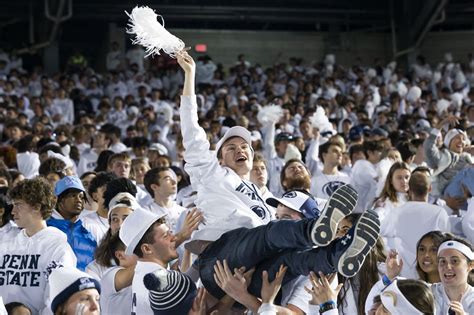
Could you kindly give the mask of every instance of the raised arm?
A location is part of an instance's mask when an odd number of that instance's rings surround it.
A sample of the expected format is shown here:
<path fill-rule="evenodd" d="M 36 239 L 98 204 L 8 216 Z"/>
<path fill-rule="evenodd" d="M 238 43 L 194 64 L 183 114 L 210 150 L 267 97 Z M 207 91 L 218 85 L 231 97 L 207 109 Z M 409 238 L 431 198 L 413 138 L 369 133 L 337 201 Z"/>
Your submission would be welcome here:
<path fill-rule="evenodd" d="M 184 71 L 185 75 L 184 85 L 183 90 L 183 96 L 195 96 L 195 78 L 196 66 L 194 60 L 186 51 L 182 51 L 178 54 L 177 59 L 178 63 Z"/>
<path fill-rule="evenodd" d="M 451 115 L 440 121 L 437 125 L 432 128 L 428 137 L 424 142 L 423 145 L 426 161 L 429 167 L 434 169 L 438 168 L 441 157 L 441 152 L 436 145 L 436 141 L 442 127 L 447 124 L 454 125 L 458 123 L 458 119 L 453 115 Z"/>
<path fill-rule="evenodd" d="M 219 168 L 217 157 L 210 150 L 210 145 L 204 130 L 198 123 L 198 111 L 195 93 L 195 63 L 191 56 L 183 50 L 177 57 L 177 61 L 185 73 L 185 77 L 183 91 L 183 95 L 181 96 L 180 113 L 181 130 L 183 137 L 183 144 L 185 149 L 184 156 L 186 163 L 185 168 L 191 178 L 192 182 L 208 180 L 208 177 L 214 175 Z"/>

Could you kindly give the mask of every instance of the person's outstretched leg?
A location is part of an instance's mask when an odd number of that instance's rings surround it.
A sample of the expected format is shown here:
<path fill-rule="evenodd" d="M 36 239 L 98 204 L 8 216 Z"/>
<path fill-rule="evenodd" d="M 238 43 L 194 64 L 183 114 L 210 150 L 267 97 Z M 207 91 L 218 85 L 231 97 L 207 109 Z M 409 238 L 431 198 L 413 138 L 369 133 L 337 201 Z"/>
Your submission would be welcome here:
<path fill-rule="evenodd" d="M 288 221 L 284 220 L 270 223 L 266 225 L 251 229 L 241 228 L 223 234 L 220 239 L 209 245 L 199 258 L 199 269 L 201 279 L 206 288 L 214 297 L 219 298 L 224 295 L 213 279 L 215 261 L 226 259 L 228 264 L 231 269 L 244 266 L 249 269 L 268 259 L 273 257 L 285 250 L 299 251 L 309 249 L 315 246 L 324 246 L 335 237 L 338 222 L 352 211 L 357 201 L 357 192 L 349 185 L 345 185 L 338 188 L 328 201 L 320 217 L 315 220 Z"/>
<path fill-rule="evenodd" d="M 320 271 L 326 274 L 338 272 L 347 277 L 355 276 L 360 269 L 366 257 L 375 245 L 379 235 L 380 225 L 377 214 L 371 211 L 365 211 L 356 224 L 345 237 L 334 240 L 329 246 L 316 248 L 304 251 L 297 251 L 287 250 L 283 252 L 277 257 L 270 258 L 259 264 L 253 275 L 248 291 L 255 296 L 260 296 L 262 271 L 267 270 L 269 274 L 269 279 L 273 280 L 279 268 L 282 264 L 288 267 L 283 283 L 284 284 L 292 280 L 301 275 L 308 275 L 310 271 L 318 272 Z"/>
<path fill-rule="evenodd" d="M 474 196 L 474 167 L 470 166 L 465 168 L 457 173 L 451 180 L 445 189 L 443 194 L 453 197 L 463 197 L 464 195 L 463 186 L 470 194 Z"/>

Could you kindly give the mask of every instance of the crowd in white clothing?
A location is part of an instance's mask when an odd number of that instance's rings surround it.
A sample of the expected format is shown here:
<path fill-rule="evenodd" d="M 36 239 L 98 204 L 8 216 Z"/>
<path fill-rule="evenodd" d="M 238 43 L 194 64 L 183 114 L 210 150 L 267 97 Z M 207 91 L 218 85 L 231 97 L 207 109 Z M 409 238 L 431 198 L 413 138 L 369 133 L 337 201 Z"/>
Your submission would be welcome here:
<path fill-rule="evenodd" d="M 123 56 L 115 43 L 107 56 L 106 73 L 96 72 L 84 62 L 70 66 L 65 74 L 49 76 L 38 70 L 27 72 L 17 56 L 0 55 L 5 67 L 0 70 L 0 129 L 2 136 L 0 175 L 0 315 L 23 311 L 29 314 L 443 314 L 474 314 L 474 168 L 473 164 L 474 116 L 474 60 L 455 60 L 448 52 L 441 63 L 429 65 L 421 55 L 414 64 L 404 68 L 394 62 L 366 66 L 359 64 L 346 67 L 337 63 L 333 54 L 309 65 L 296 58 L 265 69 L 241 57 L 229 70 L 205 55 L 194 60 L 184 51 L 176 60 L 162 56 L 146 61 L 142 48 L 134 47 Z M 312 235 L 302 248 L 277 248 L 277 254 L 255 253 L 262 256 L 254 266 L 235 265 L 233 249 L 245 251 L 241 244 L 223 241 L 236 231 L 270 229 L 277 222 L 283 227 L 287 220 L 297 225 L 308 221 L 312 231 L 325 224 L 332 238 L 323 246 Z M 297 263 L 272 270 L 270 260 L 283 260 L 288 250 L 296 255 L 327 250 L 331 253 L 341 246 L 342 258 L 326 258 L 335 273 L 302 272 Z M 345 212 L 334 207 L 334 197 L 349 186 L 358 194 L 357 203 L 344 202 Z M 354 277 L 344 276 L 344 260 L 352 249 L 361 260 Z M 372 236 L 362 236 L 361 225 L 373 226 Z M 292 239 L 290 228 L 279 232 Z M 365 249 L 355 239 L 369 242 Z M 210 274 L 205 264 L 213 263 Z"/>

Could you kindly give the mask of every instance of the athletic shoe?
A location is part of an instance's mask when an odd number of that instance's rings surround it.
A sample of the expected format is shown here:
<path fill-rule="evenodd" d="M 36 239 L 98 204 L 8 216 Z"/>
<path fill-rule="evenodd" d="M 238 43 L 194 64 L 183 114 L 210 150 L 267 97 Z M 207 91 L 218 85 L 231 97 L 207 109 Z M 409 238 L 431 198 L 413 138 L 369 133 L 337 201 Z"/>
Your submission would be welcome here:
<path fill-rule="evenodd" d="M 351 232 L 339 240 L 344 246 L 346 242 L 351 242 L 349 246 L 340 257 L 338 263 L 338 272 L 346 277 L 352 277 L 357 274 L 357 273 L 363 264 L 365 258 L 375 245 L 380 232 L 380 222 L 377 214 L 371 210 L 368 210 L 362 214 L 355 227 Z"/>
<path fill-rule="evenodd" d="M 334 239 L 337 231 L 338 224 L 341 220 L 352 212 L 356 205 L 358 197 L 358 194 L 354 188 L 348 184 L 340 187 L 332 194 L 321 214 L 312 227 L 310 234 L 312 242 L 318 247 L 326 246 Z"/>

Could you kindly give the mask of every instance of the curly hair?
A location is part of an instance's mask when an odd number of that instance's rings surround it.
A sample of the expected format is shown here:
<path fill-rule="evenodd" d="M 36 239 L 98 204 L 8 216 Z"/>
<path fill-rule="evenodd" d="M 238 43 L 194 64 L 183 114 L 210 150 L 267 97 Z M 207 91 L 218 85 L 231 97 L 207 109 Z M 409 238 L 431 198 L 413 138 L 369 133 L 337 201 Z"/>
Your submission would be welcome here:
<path fill-rule="evenodd" d="M 21 200 L 25 202 L 31 206 L 39 206 L 41 214 L 43 219 L 47 219 L 51 216 L 52 210 L 56 203 L 57 199 L 53 192 L 53 189 L 49 183 L 46 179 L 39 177 L 31 179 L 26 179 L 20 182 L 14 187 L 9 191 L 8 195 L 11 200 Z"/>
<path fill-rule="evenodd" d="M 40 166 L 38 171 L 40 176 L 45 177 L 50 173 L 54 173 L 58 174 L 61 178 L 65 176 L 64 169 L 65 171 L 66 165 L 67 166 L 65 162 L 57 158 L 51 157 L 52 158 L 48 158 L 42 162 Z"/>

